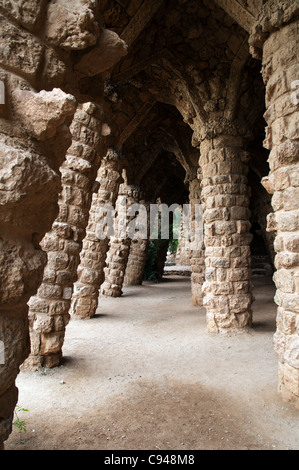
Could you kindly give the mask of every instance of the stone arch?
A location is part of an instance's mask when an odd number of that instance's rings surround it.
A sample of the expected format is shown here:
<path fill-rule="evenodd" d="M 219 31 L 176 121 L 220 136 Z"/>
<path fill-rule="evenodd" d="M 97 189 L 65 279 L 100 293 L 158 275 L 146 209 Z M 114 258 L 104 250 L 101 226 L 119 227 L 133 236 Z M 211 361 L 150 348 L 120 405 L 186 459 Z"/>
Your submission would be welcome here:
<path fill-rule="evenodd" d="M 263 48 L 264 41 L 269 39 L 273 31 L 277 31 L 292 21 L 296 14 L 296 10 L 294 2 L 290 2 L 285 6 L 285 10 L 281 9 L 280 14 L 274 19 L 278 6 L 276 2 L 272 1 L 267 2 L 251 1 L 245 4 L 233 1 L 225 2 L 218 0 L 215 5 L 212 2 L 210 7 L 218 21 L 222 18 L 223 23 L 230 24 L 235 22 L 239 24 L 243 31 L 242 35 L 243 39 L 243 43 L 247 50 L 247 56 L 249 56 L 247 42 L 249 43 L 250 52 L 254 54 L 254 57 L 260 59 Z M 241 123 L 235 120 L 235 112 L 236 98 L 233 94 L 236 83 L 239 80 L 240 68 L 244 63 L 244 57 L 240 62 L 235 50 L 235 61 L 232 59 L 228 77 L 232 79 L 230 82 L 230 105 L 225 109 L 224 118 L 220 118 L 220 113 L 217 120 L 214 116 L 208 124 L 208 133 L 203 132 L 216 144 L 216 136 L 219 135 L 218 141 L 231 142 L 234 147 L 242 146 L 244 151 L 248 145 L 248 138 L 250 141 L 250 136 L 246 136 L 246 130 L 242 129 Z M 138 87 L 142 88 L 142 83 L 149 85 L 153 88 L 152 80 L 148 79 L 150 74 L 154 75 L 154 67 L 158 71 L 156 65 L 160 60 L 163 55 L 163 42 L 161 39 L 161 51 L 149 54 L 147 58 L 134 63 L 128 67 L 121 65 L 117 69 L 114 76 L 118 80 L 124 80 L 124 82 L 129 79 Z M 185 112 L 185 118 L 195 132 L 193 140 L 194 145 L 199 146 L 203 136 L 201 130 L 196 121 L 194 106 L 190 105 Z M 263 68 L 264 81 L 267 83 L 271 74 L 273 74 L 272 61 L 265 61 Z M 251 111 L 255 106 L 247 107 L 248 117 L 247 127 L 250 129 L 252 122 L 250 118 Z M 235 46 L 234 41 L 231 37 L 228 42 L 229 46 L 233 52 Z M 264 184 L 271 193 L 272 190 L 271 183 L 264 179 Z M 175 14 L 171 14 L 172 18 L 166 21 L 173 26 Z M 165 92 L 164 100 L 170 102 L 169 93 Z M 245 139 L 245 142 L 236 138 L 239 132 Z M 248 172 L 248 163 L 244 154 L 244 170 L 246 166 Z M 255 100 L 257 104 L 262 103 L 262 95 Z M 202 155 L 208 150 L 201 144 Z M 268 94 L 271 94 L 274 85 L 271 83 L 269 90 Z M 160 67 L 160 72 L 156 73 L 158 82 L 159 73 L 162 77 L 161 68 Z M 224 17 L 220 10 L 227 13 L 229 16 Z M 275 204 L 279 198 L 275 193 Z M 174 96 L 178 90 L 173 87 Z M 213 102 L 208 105 L 212 107 L 213 112 Z M 270 134 L 267 141 L 271 142 Z M 272 112 L 268 111 L 267 117 Z M 163 89 L 163 83 L 159 83 Z M 156 89 L 155 94 L 159 94 Z M 278 60 L 275 54 L 275 60 Z M 206 65 L 203 62 L 202 67 Z M 235 121 L 233 124 L 231 118 Z M 159 99 L 163 100 L 159 95 Z M 230 160 L 230 164 L 234 163 Z M 248 207 L 248 199 L 246 204 Z M 285 379 L 291 381 L 290 378 Z M 221 153 L 220 146 L 219 153 Z"/>

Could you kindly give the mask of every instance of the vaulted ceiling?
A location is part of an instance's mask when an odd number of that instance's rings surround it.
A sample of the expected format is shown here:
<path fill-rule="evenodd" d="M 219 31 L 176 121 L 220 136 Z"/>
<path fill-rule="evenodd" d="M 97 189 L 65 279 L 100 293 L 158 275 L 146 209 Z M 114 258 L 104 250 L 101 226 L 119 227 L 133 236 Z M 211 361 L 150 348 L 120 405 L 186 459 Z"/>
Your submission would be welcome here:
<path fill-rule="evenodd" d="M 265 91 L 260 71 L 262 65 L 249 54 L 248 32 L 254 18 L 262 4 L 261 0 L 246 1 L 202 0 L 157 0 L 113 1 L 107 0 L 101 4 L 105 27 L 116 32 L 128 44 L 128 53 L 108 73 L 80 80 L 81 91 L 92 95 L 104 84 L 106 100 L 110 102 L 113 126 L 109 144 L 125 154 L 128 179 L 135 183 L 144 183 L 145 174 L 151 175 L 152 181 L 178 177 L 183 185 L 187 175 L 195 172 L 198 165 L 200 139 L 208 132 L 215 120 L 227 119 L 237 121 L 239 126 L 246 130 L 247 144 L 252 156 L 250 164 L 253 172 L 260 177 L 268 172 L 267 153 L 262 148 L 265 123 L 263 119 Z"/>

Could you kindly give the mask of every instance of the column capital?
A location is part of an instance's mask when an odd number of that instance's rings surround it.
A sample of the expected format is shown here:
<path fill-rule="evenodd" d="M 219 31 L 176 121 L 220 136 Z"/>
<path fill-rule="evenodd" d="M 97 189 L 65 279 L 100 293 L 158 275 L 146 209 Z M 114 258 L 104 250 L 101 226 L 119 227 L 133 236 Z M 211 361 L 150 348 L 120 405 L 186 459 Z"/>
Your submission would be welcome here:
<path fill-rule="evenodd" d="M 196 131 L 193 135 L 192 140 L 192 146 L 199 148 L 202 142 L 208 140 L 212 140 L 216 138 L 224 136 L 229 136 L 231 140 L 234 137 L 240 139 L 240 137 L 245 138 L 249 137 L 250 133 L 247 125 L 245 121 L 238 119 L 232 121 L 222 116 L 218 117 L 209 119 L 204 127 L 200 129 L 198 133 Z"/>
<path fill-rule="evenodd" d="M 130 197 L 137 201 L 139 201 L 142 197 L 141 191 L 139 186 L 135 185 L 128 185 L 123 183 L 123 184 L 120 185 L 118 195 L 121 196 L 125 196 Z"/>
<path fill-rule="evenodd" d="M 125 160 L 125 156 L 120 152 L 113 148 L 109 148 L 104 158 L 102 159 L 106 162 L 112 162 L 110 161 L 117 162 L 123 161 Z"/>
<path fill-rule="evenodd" d="M 268 0 L 261 9 L 251 29 L 249 40 L 250 51 L 253 57 L 260 60 L 262 57 L 263 45 L 269 35 L 272 32 L 281 28 L 285 25 L 292 22 L 299 14 L 299 6 L 297 2 L 293 0 L 285 0 L 281 1 L 273 0 Z"/>

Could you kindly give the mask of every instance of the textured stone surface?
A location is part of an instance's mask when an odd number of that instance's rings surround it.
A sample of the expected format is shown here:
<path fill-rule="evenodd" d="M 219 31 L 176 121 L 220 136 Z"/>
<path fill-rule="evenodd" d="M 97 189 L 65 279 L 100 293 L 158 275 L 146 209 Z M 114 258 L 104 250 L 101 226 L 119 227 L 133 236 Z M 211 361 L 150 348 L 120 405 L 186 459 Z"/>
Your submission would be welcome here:
<path fill-rule="evenodd" d="M 117 202 L 116 203 L 116 215 L 117 229 L 114 236 L 110 238 L 109 248 L 106 260 L 106 267 L 104 268 L 105 276 L 105 280 L 100 291 L 107 296 L 118 297 L 122 295 L 122 288 L 123 286 L 125 273 L 129 257 L 131 244 L 132 240 L 129 236 L 127 231 L 130 221 L 134 219 L 134 216 L 130 216 L 128 213 L 130 206 L 139 202 L 141 198 L 140 193 L 140 189 L 137 187 L 124 184 L 120 185 Z M 123 227 L 120 223 L 119 213 L 125 209 L 126 213 L 123 222 Z"/>
<path fill-rule="evenodd" d="M 41 63 L 43 51 L 43 47 L 37 39 L 37 38 L 28 32 L 23 30 L 8 22 L 4 16 L 0 15 L 0 38 L 2 46 L 0 53 L 0 65 L 5 68 L 15 73 L 21 73 L 19 74 L 30 78 L 35 77 Z M 26 54 L 27 50 L 30 50 L 30 54 Z"/>
<path fill-rule="evenodd" d="M 275 211 L 268 216 L 268 230 L 276 235 L 274 246 L 276 251 L 275 262 L 276 271 L 274 277 L 277 290 L 275 300 L 278 305 L 277 328 L 274 338 L 275 350 L 279 359 L 279 390 L 283 397 L 294 402 L 298 407 L 299 399 L 298 375 L 299 365 L 298 359 L 299 355 L 298 330 L 299 299 L 298 268 L 299 264 L 298 249 L 299 212 L 297 191 L 299 182 L 297 177 L 299 156 L 298 137 L 298 107 L 292 102 L 292 83 L 298 69 L 298 43 L 296 39 L 297 23 L 291 23 L 280 30 L 273 32 L 266 41 L 263 48 L 263 71 L 266 88 L 266 99 L 267 111 L 265 115 L 268 123 L 267 136 L 265 144 L 270 151 L 269 161 L 270 167 L 269 177 L 264 181 L 264 185 L 272 197 L 272 205 Z"/>
<path fill-rule="evenodd" d="M 51 367 L 59 365 L 64 336 L 65 328 L 69 320 L 69 311 L 74 283 L 76 279 L 80 252 L 85 234 L 91 202 L 91 190 L 102 155 L 100 131 L 101 127 L 102 109 L 92 103 L 87 103 L 79 106 L 75 114 L 70 128 L 72 135 L 72 144 L 68 151 L 65 161 L 61 168 L 62 178 L 62 190 L 59 196 L 59 213 L 50 230 L 42 241 L 42 248 L 47 254 L 48 260 L 43 277 L 43 281 L 36 295 L 29 300 L 30 309 L 29 313 L 32 349 L 31 355 L 26 362 L 26 367 L 36 368 L 41 367 Z"/>
<path fill-rule="evenodd" d="M 0 447 L 9 434 L 16 393 L 14 382 L 21 364 L 28 353 L 28 300 L 39 291 L 30 301 L 31 347 L 33 355 L 44 357 L 43 365 L 51 367 L 59 362 L 81 247 L 89 217 L 89 222 L 73 304 L 73 311 L 86 318 L 95 314 L 108 245 L 96 237 L 96 207 L 109 201 L 115 204 L 121 172 L 107 161 L 96 183 L 95 178 L 100 159 L 110 147 L 126 155 L 126 184 L 140 186 L 148 201 L 183 204 L 197 200 L 191 185 L 187 186 L 185 180 L 188 170 L 200 167 L 201 195 L 205 208 L 205 281 L 201 290 L 203 278 L 201 250 L 191 253 L 193 302 L 199 304 L 203 292 L 209 331 L 220 332 L 247 327 L 251 322 L 250 248 L 257 231 L 261 231 L 271 260 L 275 257 L 276 300 L 278 309 L 275 349 L 279 359 L 279 387 L 282 397 L 298 404 L 298 285 L 298 186 L 298 3 L 292 0 L 188 1 L 180 0 L 173 8 L 159 0 L 153 5 L 150 0 L 97 2 L 93 0 L 68 0 L 2 0 L 0 7 L 0 187 L 1 295 L 0 320 L 8 362 L 0 368 Z M 115 238 L 107 258 L 105 292 L 119 296 L 129 253 L 129 241 Z M 133 270 L 135 244 L 132 248 L 126 277 L 133 277 L 143 265 L 138 253 L 138 269 Z M 160 244 L 157 269 L 162 275 L 168 243 Z M 264 128 L 263 114 L 267 122 L 264 146 L 271 152 L 261 151 Z M 260 180 L 271 197 L 272 209 L 269 215 L 269 201 L 260 185 Z M 262 60 L 262 77 L 259 61 L 253 60 L 250 54 Z M 250 222 L 260 226 L 254 233 Z M 78 109 L 70 130 L 70 125 L 78 103 Z M 96 103 L 101 112 L 95 115 Z M 265 234 L 265 214 L 268 226 Z"/>
<path fill-rule="evenodd" d="M 16 90 L 12 93 L 16 111 L 28 133 L 39 140 L 45 140 L 51 138 L 56 134 L 57 128 L 63 124 L 68 116 L 73 116 L 76 108 L 76 102 L 74 97 L 70 94 L 66 94 L 59 89 L 55 89 L 50 92 L 42 91 L 38 93 L 34 93 L 30 91 L 22 90 Z"/>
<path fill-rule="evenodd" d="M 132 286 L 141 285 L 143 280 L 143 276 L 146 260 L 147 253 L 149 242 L 148 240 L 132 240 L 130 247 L 130 251 L 126 268 L 124 280 L 124 285 Z"/>
<path fill-rule="evenodd" d="M 47 25 L 45 33 L 48 41 L 55 46 L 68 50 L 80 50 L 94 45 L 99 35 L 99 27 L 95 17 L 96 1 L 92 0 L 73 0 L 70 9 L 70 4 L 68 0 L 50 0 L 47 13 Z"/>
<path fill-rule="evenodd" d="M 0 11 L 5 14 L 12 18 L 23 26 L 29 30 L 34 30 L 39 28 L 45 16 L 46 12 L 46 0 L 2 0 L 0 7 Z"/>
<path fill-rule="evenodd" d="M 200 162 L 203 176 L 202 185 L 202 195 L 204 206 L 205 235 L 204 240 L 206 273 L 203 288 L 204 296 L 203 303 L 207 310 L 207 322 L 208 330 L 212 332 L 223 332 L 230 328 L 243 328 L 251 325 L 251 305 L 252 301 L 250 277 L 250 244 L 252 236 L 249 232 L 250 227 L 249 218 L 249 189 L 247 185 L 248 159 L 248 154 L 242 150 L 242 138 L 231 135 L 229 139 L 231 146 L 223 147 L 227 139 L 224 135 L 202 143 Z"/>
<path fill-rule="evenodd" d="M 97 167 L 97 147 L 103 136 L 103 122 L 98 130 L 97 119 L 91 116 L 93 105 L 87 103 L 79 109 L 88 115 L 88 124 L 82 127 L 82 136 L 76 136 L 68 159 L 69 169 L 61 167 L 68 149 L 72 143 L 72 135 L 69 128 L 78 103 L 93 101 L 81 96 L 78 87 L 78 78 L 71 59 L 71 50 L 80 50 L 81 58 L 85 50 L 96 43 L 103 25 L 96 1 L 77 1 L 72 3 L 72 9 L 67 1 L 3 0 L 0 6 L 0 88 L 1 92 L 0 111 L 0 199 L 1 283 L 0 331 L 5 345 L 6 363 L 1 365 L 0 388 L 0 448 L 10 432 L 16 397 L 14 382 L 20 366 L 29 352 L 28 301 L 37 291 L 44 277 L 52 288 L 45 285 L 40 287 L 46 298 L 34 303 L 36 322 L 32 331 L 32 349 L 36 351 L 40 348 L 40 340 L 45 339 L 58 354 L 62 344 L 65 321 L 72 292 L 73 274 L 76 270 L 75 260 L 78 255 L 78 244 L 84 235 L 84 227 L 79 225 L 82 218 L 87 222 L 88 214 L 76 209 L 91 200 L 92 184 L 89 179 Z M 58 196 L 61 191 L 61 176 L 68 181 L 64 188 L 63 197 L 70 205 L 62 207 L 61 219 L 69 209 L 69 219 L 67 223 L 63 220 L 56 223 L 54 237 L 49 236 L 49 247 L 62 256 L 49 256 L 49 264 L 43 273 L 47 260 L 46 253 L 41 249 L 40 242 L 51 227 L 58 213 Z M 76 145 L 76 140 L 85 139 L 85 145 Z M 78 174 L 73 180 L 69 174 L 73 172 Z M 101 102 L 102 92 L 97 95 Z M 41 351 L 46 351 L 43 343 Z"/>
<path fill-rule="evenodd" d="M 80 258 L 80 264 L 78 270 L 78 280 L 74 287 L 74 293 L 72 299 L 71 314 L 83 318 L 90 318 L 95 315 L 98 303 L 99 290 L 105 278 L 104 271 L 106 263 L 106 256 L 109 246 L 109 237 L 98 238 L 98 229 L 105 225 L 105 219 L 114 215 L 107 212 L 106 207 L 114 208 L 118 194 L 119 186 L 122 181 L 120 156 L 114 150 L 109 150 L 102 163 L 98 173 L 97 180 L 99 183 L 99 190 L 93 196 L 86 236 L 83 242 L 83 246 Z"/>
<path fill-rule="evenodd" d="M 102 30 L 96 46 L 80 59 L 75 68 L 80 72 L 87 76 L 91 76 L 96 75 L 109 69 L 123 57 L 127 52 L 127 47 L 124 41 L 120 39 L 118 35 L 114 32 L 106 29 Z"/>

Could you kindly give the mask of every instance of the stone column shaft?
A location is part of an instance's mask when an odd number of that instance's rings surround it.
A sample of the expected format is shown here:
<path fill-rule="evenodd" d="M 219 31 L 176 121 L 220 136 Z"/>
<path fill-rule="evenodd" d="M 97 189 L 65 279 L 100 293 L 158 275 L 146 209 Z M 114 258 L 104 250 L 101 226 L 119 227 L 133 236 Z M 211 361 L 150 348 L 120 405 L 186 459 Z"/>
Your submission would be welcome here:
<path fill-rule="evenodd" d="M 133 286 L 141 285 L 142 284 L 145 265 L 146 261 L 149 242 L 148 240 L 132 240 L 130 247 L 130 251 L 124 279 L 124 285 Z"/>
<path fill-rule="evenodd" d="M 126 268 L 124 281 L 124 285 L 129 285 L 134 286 L 141 285 L 142 283 L 149 245 L 150 223 L 150 203 L 145 203 L 144 201 L 140 201 L 140 202 L 146 210 L 147 218 L 146 222 L 147 226 L 146 234 L 146 238 L 137 238 L 131 241 L 130 250 L 129 256 Z"/>
<path fill-rule="evenodd" d="M 31 354 L 24 366 L 32 368 L 57 366 L 60 362 L 66 326 L 69 321 L 69 311 L 74 283 L 77 277 L 77 270 L 82 243 L 87 225 L 92 193 L 92 189 L 101 157 L 100 149 L 102 138 L 100 134 L 102 111 L 94 103 L 86 103 L 79 106 L 76 112 L 70 129 L 72 134 L 72 144 L 67 153 L 66 160 L 61 167 L 62 183 L 62 190 L 59 197 L 59 214 L 52 226 L 51 231 L 47 233 L 42 242 L 42 247 L 49 257 L 43 276 L 43 281 L 36 295 L 30 299 L 29 306 L 31 349 Z"/>
<path fill-rule="evenodd" d="M 266 109 L 265 118 L 268 124 L 264 146 L 270 150 L 269 160 L 270 170 L 269 176 L 263 179 L 263 185 L 272 196 L 272 206 L 275 212 L 268 215 L 268 231 L 276 234 L 274 246 L 276 252 L 275 261 L 276 271 L 274 275 L 274 279 L 277 289 L 275 300 L 278 306 L 277 319 L 277 328 L 274 338 L 275 349 L 279 360 L 279 392 L 285 400 L 292 401 L 295 407 L 299 408 L 299 175 L 299 93 L 298 89 L 299 71 L 298 56 L 299 58 L 298 19 L 284 25 L 270 33 L 263 46 L 263 76 L 266 87 Z M 292 2 L 294 8 L 296 2 Z M 290 21 L 289 16 L 286 22 Z"/>
<path fill-rule="evenodd" d="M 83 318 L 91 318 L 95 315 L 98 304 L 99 290 L 104 280 L 104 269 L 106 265 L 106 257 L 109 246 L 110 236 L 98 238 L 97 228 L 103 228 L 104 220 L 107 217 L 114 217 L 114 213 L 107 213 L 104 207 L 114 210 L 119 190 L 119 186 L 122 181 L 120 155 L 113 151 L 111 149 L 103 160 L 98 173 L 99 191 L 93 197 L 87 231 L 83 244 L 78 271 L 78 280 L 74 287 L 74 292 L 72 300 L 71 314 Z"/>
<path fill-rule="evenodd" d="M 201 204 L 201 182 L 198 178 L 194 178 L 189 183 L 189 202 L 191 206 L 191 229 L 193 234 L 193 243 L 190 244 L 190 254 L 191 276 L 191 282 L 192 304 L 196 306 L 203 306 L 203 295 L 202 288 L 205 277 L 204 273 L 205 271 L 205 260 L 203 239 L 201 239 L 201 235 L 195 232 L 198 228 L 195 219 L 198 214 L 198 210 L 196 213 L 196 205 Z"/>
<path fill-rule="evenodd" d="M 209 332 L 224 332 L 232 328 L 242 328 L 251 325 L 252 314 L 251 309 L 252 298 L 250 276 L 250 242 L 252 237 L 250 233 L 249 190 L 247 183 L 248 159 L 248 154 L 242 150 L 243 139 L 233 134 L 217 136 L 204 140 L 201 146 L 200 164 L 202 171 L 202 196 L 204 204 L 204 209 L 205 280 L 203 288 L 204 294 L 203 302 L 207 312 L 207 326 Z"/>
<path fill-rule="evenodd" d="M 116 233 L 116 236 L 111 237 L 109 250 L 107 255 L 105 271 L 105 281 L 102 287 L 102 293 L 107 296 L 118 297 L 122 295 L 122 288 L 123 286 L 125 273 L 129 257 L 131 242 L 131 238 L 127 235 L 126 231 L 128 224 L 134 217 L 130 217 L 126 216 L 126 220 L 121 222 L 125 224 L 125 226 L 117 228 L 124 229 L 123 234 Z M 139 202 L 140 198 L 139 188 L 133 186 L 122 184 L 120 188 L 119 195 L 117 202 L 116 213 L 117 211 L 116 220 L 119 225 L 120 220 L 119 215 L 123 201 L 124 196 L 125 198 L 127 211 L 131 205 Z"/>

